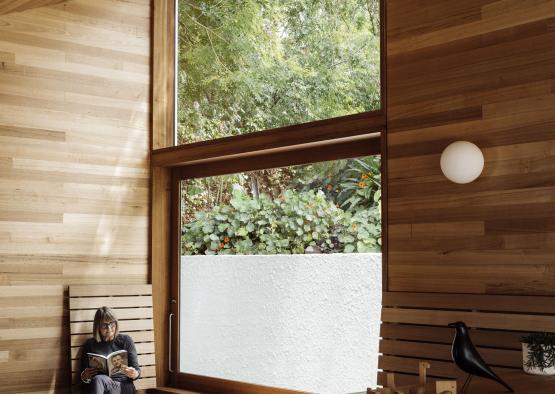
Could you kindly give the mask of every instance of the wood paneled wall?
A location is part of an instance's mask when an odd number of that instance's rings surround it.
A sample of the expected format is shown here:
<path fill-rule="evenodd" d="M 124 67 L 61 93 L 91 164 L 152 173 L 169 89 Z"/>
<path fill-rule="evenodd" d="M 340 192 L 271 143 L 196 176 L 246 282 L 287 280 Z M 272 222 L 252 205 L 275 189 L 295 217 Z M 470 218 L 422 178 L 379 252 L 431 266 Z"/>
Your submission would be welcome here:
<path fill-rule="evenodd" d="M 387 32 L 388 196 L 388 290 L 395 291 L 501 294 L 555 295 L 555 44 L 555 0 L 387 0 Z M 440 171 L 439 160 L 442 149 L 455 140 L 467 140 L 477 144 L 485 155 L 485 170 L 479 179 L 470 184 L 459 185 L 446 180 Z"/>
<path fill-rule="evenodd" d="M 65 342 L 67 319 L 62 313 L 64 289 L 71 284 L 118 283 L 146 283 L 150 282 L 149 251 L 150 168 L 149 163 L 151 108 L 151 0 L 72 0 L 43 2 L 50 5 L 0 16 L 0 302 L 0 387 L 2 392 L 62 392 L 66 390 L 68 362 Z M 19 316 L 16 309 L 40 299 L 39 285 L 53 285 L 58 294 L 52 297 L 51 313 Z M 54 356 L 50 361 L 47 350 L 30 351 L 40 340 L 42 333 L 50 335 L 47 345 Z"/>
<path fill-rule="evenodd" d="M 110 275 L 112 281 L 146 283 L 148 278 L 148 258 L 150 83 L 150 5 L 148 0 L 121 1 L 109 0 L 89 1 L 76 0 L 56 5 L 0 16 L 0 182 L 1 186 L 0 203 L 0 284 L 56 283 L 67 284 L 103 282 Z"/>

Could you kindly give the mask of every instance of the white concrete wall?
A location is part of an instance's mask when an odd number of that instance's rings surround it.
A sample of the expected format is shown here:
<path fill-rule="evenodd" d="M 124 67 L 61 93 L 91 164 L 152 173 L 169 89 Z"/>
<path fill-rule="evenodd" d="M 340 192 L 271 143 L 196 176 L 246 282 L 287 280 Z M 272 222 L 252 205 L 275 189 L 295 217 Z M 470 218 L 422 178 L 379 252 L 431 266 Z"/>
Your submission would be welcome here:
<path fill-rule="evenodd" d="M 181 276 L 181 371 L 196 374 L 278 387 L 326 394 L 351 393 L 375 386 L 377 363 L 381 301 L 381 254 L 320 254 L 316 255 L 231 256 L 183 256 Z"/>

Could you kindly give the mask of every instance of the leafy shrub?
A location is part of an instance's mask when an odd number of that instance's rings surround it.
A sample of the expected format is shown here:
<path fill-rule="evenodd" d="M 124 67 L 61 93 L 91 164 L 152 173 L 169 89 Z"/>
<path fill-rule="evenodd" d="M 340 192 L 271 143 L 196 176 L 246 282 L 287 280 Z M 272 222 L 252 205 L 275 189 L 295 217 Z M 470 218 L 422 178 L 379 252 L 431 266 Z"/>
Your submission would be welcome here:
<path fill-rule="evenodd" d="M 251 198 L 242 189 L 236 188 L 229 204 L 218 205 L 210 212 L 198 212 L 193 221 L 184 225 L 182 237 L 182 254 L 303 254 L 309 246 L 314 250 L 324 253 L 345 252 L 366 252 L 379 250 L 380 225 L 378 208 L 346 212 L 327 199 L 322 191 L 310 191 L 302 192 L 286 191 L 280 198 L 273 200 L 263 193 L 258 199 Z"/>
<path fill-rule="evenodd" d="M 364 208 L 370 208 L 381 205 L 381 179 L 380 156 L 368 156 L 368 157 L 312 164 L 303 168 L 297 176 L 300 191 L 319 189 L 323 191 L 328 198 L 336 202 L 343 210 L 354 211 Z"/>

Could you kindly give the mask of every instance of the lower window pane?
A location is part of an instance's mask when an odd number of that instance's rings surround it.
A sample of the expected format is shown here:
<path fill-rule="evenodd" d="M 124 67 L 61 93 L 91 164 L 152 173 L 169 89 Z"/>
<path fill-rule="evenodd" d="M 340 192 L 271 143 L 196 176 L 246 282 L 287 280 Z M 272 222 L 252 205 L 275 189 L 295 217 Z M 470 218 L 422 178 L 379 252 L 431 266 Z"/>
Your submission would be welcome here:
<path fill-rule="evenodd" d="M 380 157 L 354 159 L 185 181 L 182 185 L 182 250 L 180 288 L 180 372 L 296 390 L 323 393 L 344 393 L 362 391 L 375 384 L 381 302 L 380 205 Z"/>

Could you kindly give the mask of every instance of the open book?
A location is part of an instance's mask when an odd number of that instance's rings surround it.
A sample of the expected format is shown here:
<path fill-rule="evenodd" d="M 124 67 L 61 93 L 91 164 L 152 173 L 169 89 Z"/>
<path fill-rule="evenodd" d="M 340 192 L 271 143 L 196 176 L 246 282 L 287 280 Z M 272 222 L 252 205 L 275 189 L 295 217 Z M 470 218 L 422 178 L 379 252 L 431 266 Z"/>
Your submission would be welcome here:
<path fill-rule="evenodd" d="M 107 356 L 91 353 L 87 353 L 88 359 L 88 364 L 89 368 L 94 368 L 98 369 L 98 373 L 103 374 L 110 376 L 120 373 L 120 374 L 124 374 L 122 368 L 128 366 L 128 354 L 126 350 L 120 350 L 111 353 Z"/>

